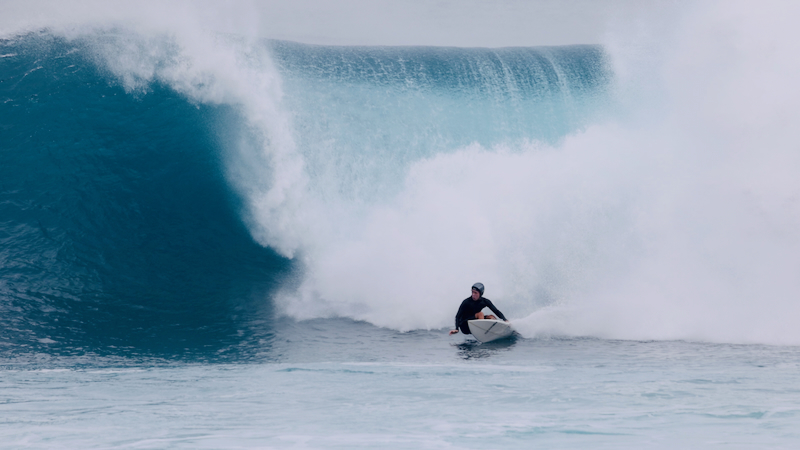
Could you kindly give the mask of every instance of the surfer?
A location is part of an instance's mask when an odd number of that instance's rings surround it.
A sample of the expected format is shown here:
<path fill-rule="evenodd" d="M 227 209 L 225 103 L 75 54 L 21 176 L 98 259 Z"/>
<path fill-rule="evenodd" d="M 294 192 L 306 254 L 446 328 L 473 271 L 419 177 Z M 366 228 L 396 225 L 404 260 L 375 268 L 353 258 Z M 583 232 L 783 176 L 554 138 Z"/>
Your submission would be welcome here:
<path fill-rule="evenodd" d="M 465 334 L 471 334 L 468 324 L 468 320 L 477 319 L 498 319 L 493 315 L 484 315 L 482 310 L 487 307 L 504 321 L 508 321 L 504 316 L 493 304 L 489 299 L 483 297 L 484 287 L 483 283 L 475 283 L 472 287 L 472 295 L 464 300 L 461 304 L 455 317 L 455 321 L 456 329 L 450 330 L 449 335 L 458 333 L 459 330 Z"/>

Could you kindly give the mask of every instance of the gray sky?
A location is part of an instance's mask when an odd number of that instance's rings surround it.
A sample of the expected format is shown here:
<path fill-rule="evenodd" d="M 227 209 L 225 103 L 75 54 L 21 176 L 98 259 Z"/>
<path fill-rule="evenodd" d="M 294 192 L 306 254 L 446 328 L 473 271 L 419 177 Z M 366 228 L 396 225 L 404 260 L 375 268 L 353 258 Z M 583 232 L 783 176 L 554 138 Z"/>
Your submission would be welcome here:
<path fill-rule="evenodd" d="M 516 45 L 552 45 L 600 42 L 608 21 L 627 13 L 637 2 L 632 1 L 564 0 L 436 0 L 388 1 L 352 0 L 344 2 L 319 2 L 303 0 L 273 16 L 264 18 L 277 37 L 313 43 L 403 45 L 511 46 Z"/>
<path fill-rule="evenodd" d="M 351 45 L 431 45 L 454 46 L 520 46 L 600 43 L 610 24 L 626 21 L 651 3 L 643 0 L 374 0 L 210 1 L 206 0 L 140 1 L 86 0 L 82 1 L 28 0 L 5 0 L 0 7 L 0 33 L 5 35 L 31 29 L 91 24 L 133 23 L 163 29 L 197 26 L 218 31 L 320 44 Z"/>

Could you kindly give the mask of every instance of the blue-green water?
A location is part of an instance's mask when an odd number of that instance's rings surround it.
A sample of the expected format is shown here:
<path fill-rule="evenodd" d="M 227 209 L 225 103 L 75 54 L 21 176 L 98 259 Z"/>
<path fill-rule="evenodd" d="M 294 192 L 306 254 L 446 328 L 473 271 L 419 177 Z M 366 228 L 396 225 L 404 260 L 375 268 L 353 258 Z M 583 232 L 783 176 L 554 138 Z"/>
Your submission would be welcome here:
<path fill-rule="evenodd" d="M 796 448 L 798 441 L 798 242 L 794 113 L 771 121 L 771 111 L 794 111 L 794 79 L 756 49 L 728 57 L 763 64 L 766 82 L 753 83 L 749 70 L 729 69 L 722 84 L 682 41 L 639 72 L 601 46 L 485 48 L 320 46 L 217 34 L 200 48 L 171 33 L 148 35 L 122 27 L 23 33 L 0 42 L 0 448 Z M 447 333 L 458 305 L 475 281 L 485 282 L 488 296 L 513 322 L 519 335 L 488 345 Z M 755 90 L 760 102 L 735 100 Z"/>

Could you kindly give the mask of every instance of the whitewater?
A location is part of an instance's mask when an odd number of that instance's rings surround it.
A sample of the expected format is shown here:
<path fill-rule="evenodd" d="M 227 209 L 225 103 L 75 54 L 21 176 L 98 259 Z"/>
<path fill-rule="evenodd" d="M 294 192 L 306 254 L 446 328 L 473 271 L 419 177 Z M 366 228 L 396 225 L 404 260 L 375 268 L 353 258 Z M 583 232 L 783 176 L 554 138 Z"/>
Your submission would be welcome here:
<path fill-rule="evenodd" d="M 10 2 L 0 25 L 0 448 L 795 448 L 798 444 L 800 341 L 800 154 L 797 150 L 800 61 L 796 26 L 800 8 L 788 2 L 608 2 L 602 15 L 592 2 L 433 6 L 413 1 L 380 6 L 345 1 L 337 8 L 307 0 L 291 7 L 258 2 L 77 3 L 70 8 L 46 0 L 32 5 Z M 510 340 L 481 344 L 462 334 L 448 336 L 456 310 L 477 281 L 519 332 Z M 565 24 L 582 17 L 571 39 L 549 22 Z M 578 32 L 602 24 L 594 38 Z"/>

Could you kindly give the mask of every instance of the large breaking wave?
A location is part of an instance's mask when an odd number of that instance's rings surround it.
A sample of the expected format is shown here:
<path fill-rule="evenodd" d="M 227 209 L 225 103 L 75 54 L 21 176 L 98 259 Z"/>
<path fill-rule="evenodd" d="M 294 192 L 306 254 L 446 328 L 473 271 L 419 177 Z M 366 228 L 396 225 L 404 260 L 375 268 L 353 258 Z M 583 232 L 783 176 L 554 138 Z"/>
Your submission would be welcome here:
<path fill-rule="evenodd" d="M 745 4 L 706 4 L 685 9 L 668 27 L 620 31 L 605 47 L 587 46 L 527 48 L 335 47 L 250 39 L 242 36 L 97 27 L 24 34 L 3 42 L 3 125 L 9 137 L 3 152 L 3 308 L 14 335 L 56 341 L 66 316 L 81 333 L 99 316 L 110 330 L 132 321 L 131 329 L 183 329 L 182 340 L 207 326 L 221 309 L 230 319 L 219 327 L 235 339 L 242 330 L 268 326 L 254 319 L 242 326 L 242 298 L 252 298 L 296 319 L 342 316 L 400 330 L 449 326 L 456 306 L 474 281 L 485 282 L 488 294 L 527 336 L 558 334 L 637 339 L 696 339 L 732 342 L 797 343 L 800 248 L 796 138 L 796 41 L 790 19 L 798 12 L 787 5 L 771 5 L 753 14 Z M 188 327 L 184 312 L 209 310 Z"/>

